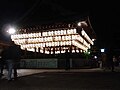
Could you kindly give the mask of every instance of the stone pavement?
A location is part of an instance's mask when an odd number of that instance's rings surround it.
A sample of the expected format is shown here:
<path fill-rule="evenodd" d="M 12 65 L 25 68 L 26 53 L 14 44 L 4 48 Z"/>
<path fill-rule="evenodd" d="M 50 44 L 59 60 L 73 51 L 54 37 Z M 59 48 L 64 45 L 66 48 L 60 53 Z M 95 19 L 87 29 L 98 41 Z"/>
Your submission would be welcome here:
<path fill-rule="evenodd" d="M 68 70 L 60 69 L 19 69 L 17 70 L 18 74 L 18 77 L 30 75 L 39 73 L 50 72 L 99 72 L 104 71 L 102 69 L 98 68 L 93 68 L 91 69 L 72 69 Z M 2 78 L 6 78 L 7 76 L 7 71 L 5 68 L 4 73 L 4 77 Z"/>
<path fill-rule="evenodd" d="M 93 68 L 91 69 L 72 69 L 65 71 L 67 70 L 61 69 L 19 69 L 18 72 L 18 80 L 16 81 L 8 82 L 6 79 L 7 72 L 5 69 L 4 72 L 5 76 L 0 80 L 0 90 L 120 90 L 119 87 L 120 77 L 119 68 L 116 68 L 116 72 L 112 72 L 108 70 L 105 71 L 99 68 Z"/>
<path fill-rule="evenodd" d="M 104 70 L 100 68 L 92 68 L 90 69 L 72 69 L 68 70 L 62 69 L 19 69 L 17 70 L 18 74 L 18 77 L 30 75 L 39 73 L 50 72 L 110 72 L 110 70 Z M 7 76 L 7 70 L 4 70 L 4 77 L 2 78 L 6 78 Z M 115 71 L 118 72 L 120 72 L 120 67 L 115 67 Z"/>

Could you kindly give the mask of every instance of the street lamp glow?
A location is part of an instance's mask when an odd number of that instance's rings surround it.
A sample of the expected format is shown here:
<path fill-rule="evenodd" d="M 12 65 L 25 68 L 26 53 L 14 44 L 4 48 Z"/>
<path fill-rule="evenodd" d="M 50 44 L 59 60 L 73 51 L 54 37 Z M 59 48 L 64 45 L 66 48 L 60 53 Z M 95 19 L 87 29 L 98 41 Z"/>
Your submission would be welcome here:
<path fill-rule="evenodd" d="M 105 52 L 105 49 L 101 49 L 101 52 Z"/>
<path fill-rule="evenodd" d="M 78 22 L 78 26 L 81 26 L 81 22 Z"/>
<path fill-rule="evenodd" d="M 10 34 L 14 34 L 16 32 L 15 28 L 9 28 L 7 32 Z"/>

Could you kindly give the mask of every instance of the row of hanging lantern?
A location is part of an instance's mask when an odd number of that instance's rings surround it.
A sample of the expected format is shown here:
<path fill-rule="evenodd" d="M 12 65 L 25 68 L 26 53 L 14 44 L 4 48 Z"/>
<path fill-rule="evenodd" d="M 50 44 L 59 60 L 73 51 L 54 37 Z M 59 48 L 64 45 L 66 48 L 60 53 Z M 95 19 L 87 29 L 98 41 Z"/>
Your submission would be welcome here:
<path fill-rule="evenodd" d="M 21 49 L 25 49 L 23 50 L 27 49 L 28 51 L 32 51 L 34 52 L 36 47 L 37 50 L 35 51 L 39 52 L 39 48 L 40 48 L 40 52 L 48 53 L 51 53 L 48 51 L 47 50 L 44 52 L 43 48 L 44 50 L 44 47 L 56 47 L 58 46 L 59 47 L 68 45 L 67 46 L 75 45 L 74 46 L 79 48 L 84 51 L 87 51 L 88 48 L 90 48 L 90 44 L 94 44 L 93 43 L 89 37 L 86 33 L 86 32 L 82 30 L 81 32 L 82 36 L 79 35 L 81 34 L 78 34 L 76 29 L 75 28 L 73 29 L 57 30 L 52 31 L 40 32 L 33 33 L 19 34 L 15 34 L 11 35 L 11 37 L 12 41 L 13 41 L 17 44 L 21 46 Z M 62 49 L 64 51 L 55 51 L 55 53 L 64 53 L 65 51 L 66 50 Z M 72 50 L 72 52 L 77 52 L 75 51 L 79 52 L 79 50 Z M 84 37 L 90 42 L 88 42 L 82 38 Z M 52 54 L 53 51 L 51 51 Z"/>
<path fill-rule="evenodd" d="M 38 32 L 34 33 L 30 33 L 22 34 L 11 35 L 11 39 L 15 39 L 26 38 L 35 38 L 43 36 L 54 36 L 61 35 L 72 34 L 76 34 L 77 30 L 76 32 L 76 29 L 67 29 L 65 30 L 60 30 L 50 31 L 44 32 L 40 32 L 36 33 Z"/>
<path fill-rule="evenodd" d="M 14 40 L 16 44 L 21 45 L 32 44 L 45 43 L 46 43 L 47 46 L 56 46 L 67 45 L 71 45 L 71 40 L 78 40 L 79 41 L 89 48 L 90 48 L 90 44 L 88 44 L 79 34 L 75 34 L 73 35 L 59 36 L 51 37 L 47 37 L 35 38 L 23 39 L 19 39 L 15 40 L 17 39 Z M 63 44 L 64 43 L 66 44 Z"/>

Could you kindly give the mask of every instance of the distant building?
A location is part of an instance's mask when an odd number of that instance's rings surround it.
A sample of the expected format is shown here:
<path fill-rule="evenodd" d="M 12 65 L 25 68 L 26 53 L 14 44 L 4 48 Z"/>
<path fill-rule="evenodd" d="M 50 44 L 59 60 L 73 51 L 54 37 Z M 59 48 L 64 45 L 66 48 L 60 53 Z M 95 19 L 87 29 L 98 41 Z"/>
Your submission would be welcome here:
<path fill-rule="evenodd" d="M 4 49 L 3 48 L 8 46 L 10 45 L 2 40 L 0 40 L 0 49 Z"/>
<path fill-rule="evenodd" d="M 10 45 L 5 42 L 1 40 L 0 41 L 0 59 L 1 57 L 1 53 L 3 49 L 9 46 Z"/>

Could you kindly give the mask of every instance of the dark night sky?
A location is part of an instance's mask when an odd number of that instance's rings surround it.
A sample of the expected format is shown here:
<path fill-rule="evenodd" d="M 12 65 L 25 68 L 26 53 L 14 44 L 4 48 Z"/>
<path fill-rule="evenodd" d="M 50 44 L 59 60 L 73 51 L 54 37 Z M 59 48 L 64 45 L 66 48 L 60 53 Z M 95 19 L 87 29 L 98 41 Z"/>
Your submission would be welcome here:
<path fill-rule="evenodd" d="M 119 28 L 120 12 L 118 4 L 120 3 L 116 2 L 100 2 L 96 0 L 96 2 L 90 2 L 91 0 L 50 0 L 4 0 L 0 0 L 0 28 L 2 32 L 8 24 L 14 24 L 18 26 L 21 25 L 29 25 L 37 23 L 48 22 L 46 21 L 51 21 L 66 17 L 66 16 L 75 15 L 81 15 L 85 13 L 87 13 L 88 14 L 90 18 L 91 24 L 93 28 L 96 33 L 97 37 L 97 45 L 99 45 L 99 47 L 104 47 L 111 46 L 117 48 L 119 48 L 120 44 L 120 32 Z M 1 38 L 2 36 L 2 35 L 0 36 Z M 114 43 L 116 44 L 113 44 Z"/>

